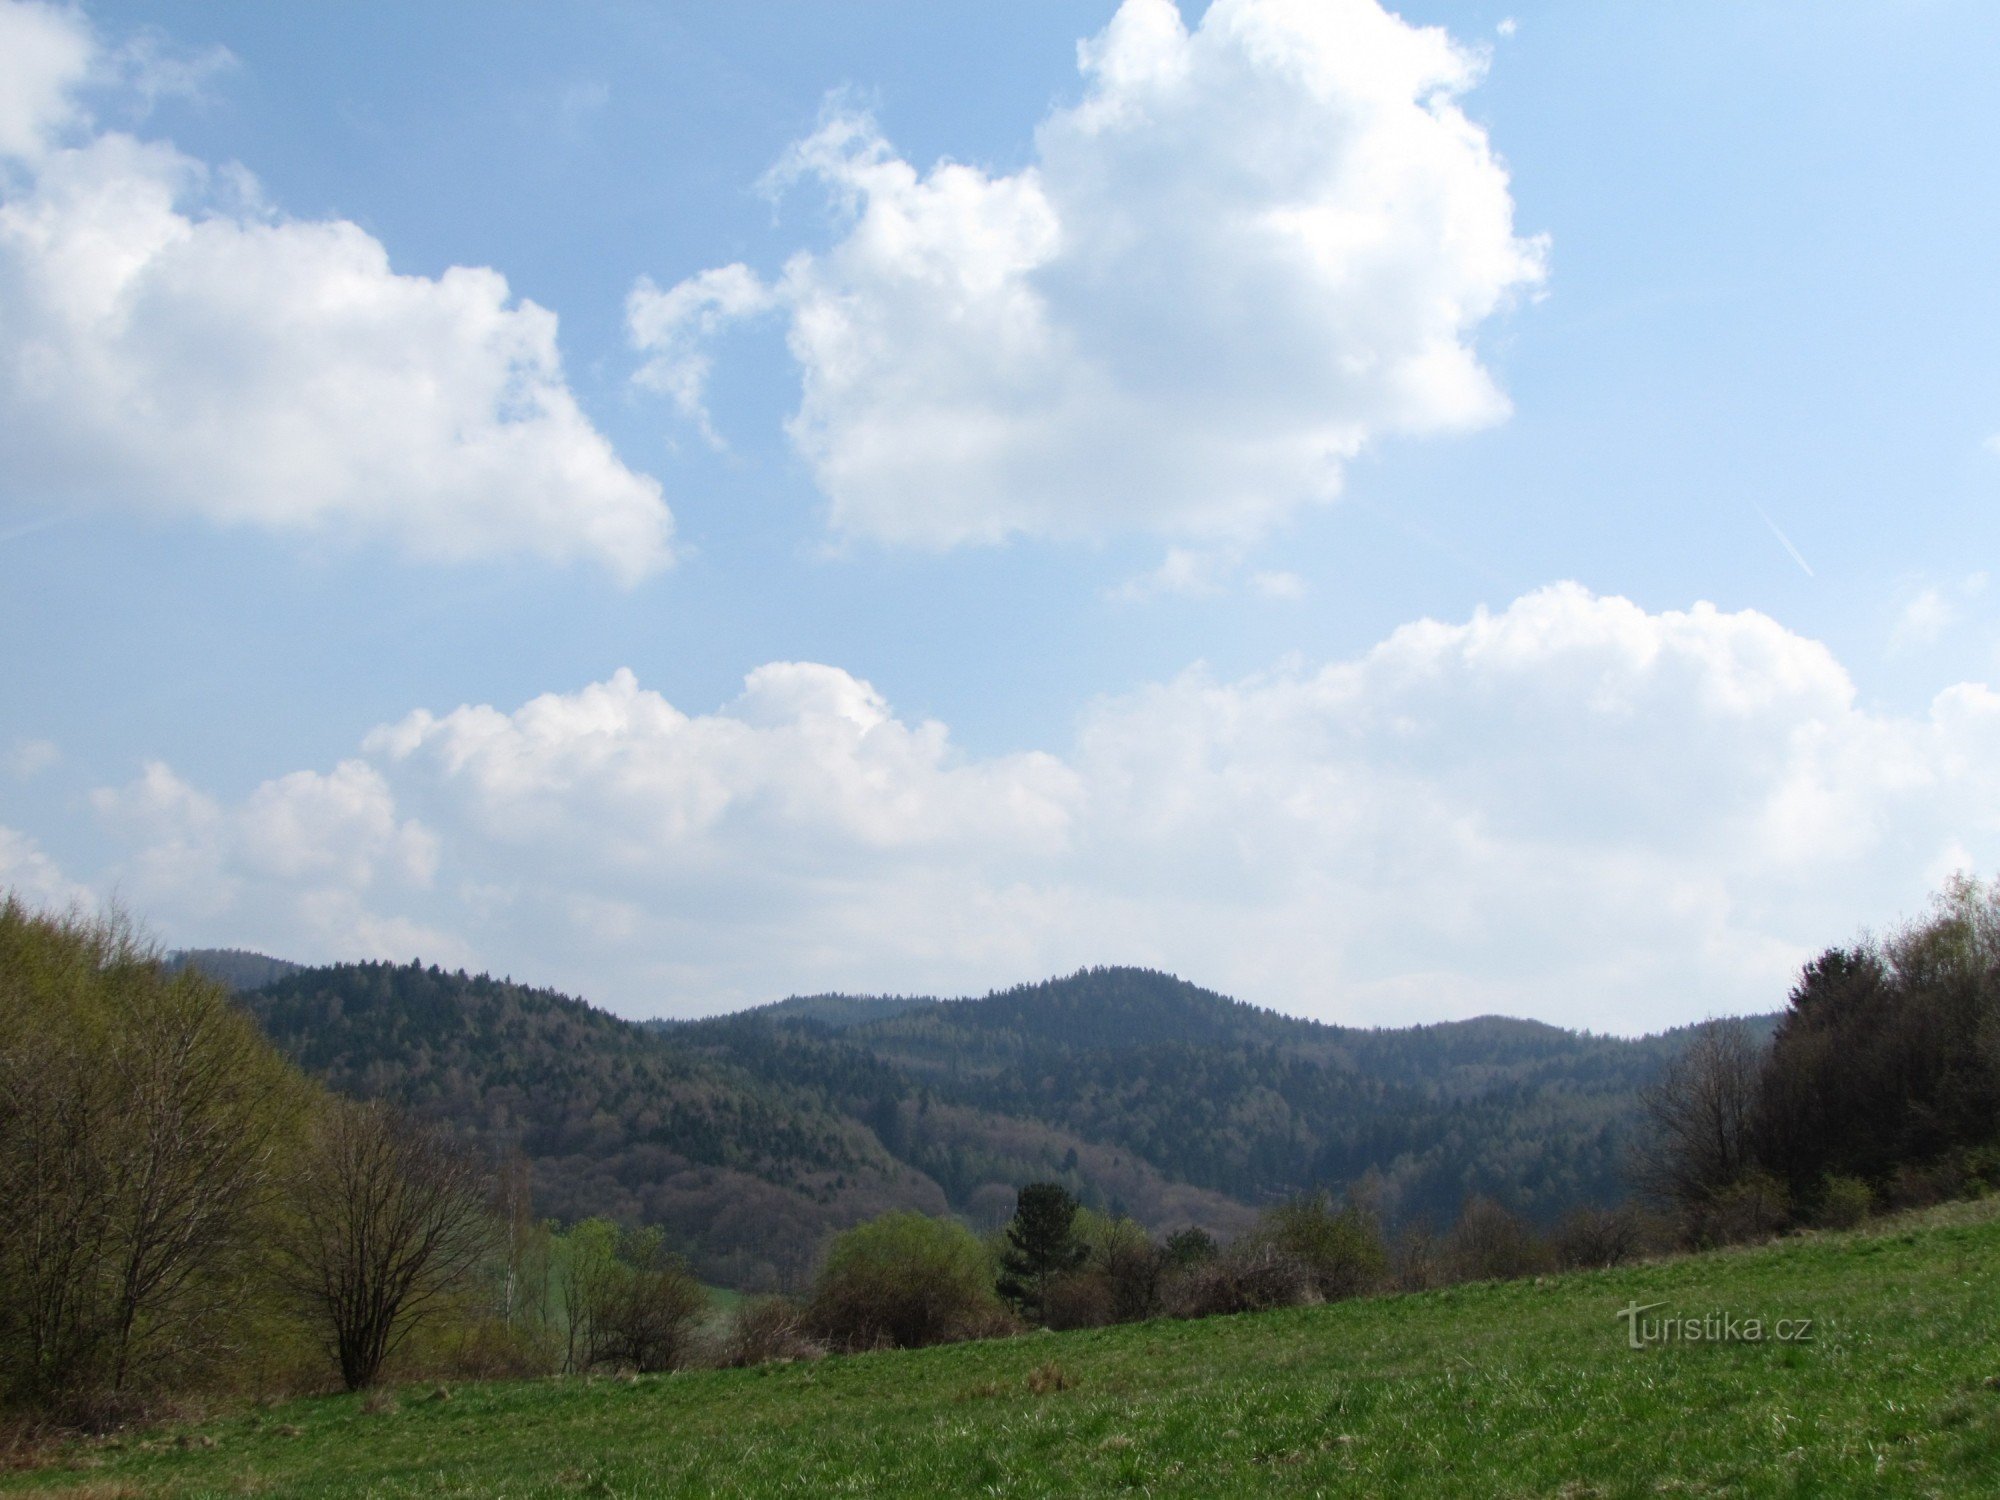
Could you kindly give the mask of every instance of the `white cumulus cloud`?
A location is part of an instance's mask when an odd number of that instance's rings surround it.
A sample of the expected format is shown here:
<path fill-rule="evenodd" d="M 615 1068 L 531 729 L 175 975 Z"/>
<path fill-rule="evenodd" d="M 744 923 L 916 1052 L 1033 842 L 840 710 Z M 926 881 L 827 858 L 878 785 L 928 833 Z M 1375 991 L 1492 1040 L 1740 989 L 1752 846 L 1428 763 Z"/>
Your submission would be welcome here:
<path fill-rule="evenodd" d="M 87 887 L 68 878 L 32 837 L 0 824 L 0 896 L 10 895 L 38 909 L 59 911 L 74 908 L 88 908 L 94 904 L 92 893 Z"/>
<path fill-rule="evenodd" d="M 903 718 L 868 684 L 832 666 L 779 662 L 752 672 L 740 696 L 712 712 L 686 713 L 627 674 L 517 706 L 420 711 L 371 732 L 354 761 L 275 778 L 233 804 L 196 791 L 161 766 L 97 802 L 125 857 L 104 878 L 179 941 L 238 941 L 300 956 L 421 953 L 554 981 L 635 1013 L 707 1011 L 825 988 L 966 992 L 1100 962 L 1144 962 L 1294 1012 L 1375 1024 L 1497 1011 L 1624 1031 L 1779 1005 L 1797 964 L 1824 945 L 1913 912 L 1946 873 L 2000 863 L 2000 694 L 1982 683 L 1947 687 L 1918 715 L 1871 711 L 1828 649 L 1753 611 L 1664 611 L 1560 584 L 1458 622 L 1414 621 L 1361 655 L 1223 682 L 1200 670 L 1095 702 L 1062 752 L 970 756 L 940 723 Z"/>
<path fill-rule="evenodd" d="M 76 88 L 105 54 L 75 11 L 0 0 L 0 428 L 0 479 L 14 495 L 46 502 L 129 507 L 291 532 L 385 539 L 423 558 L 461 560 L 511 552 L 598 563 L 628 583 L 669 563 L 672 521 L 656 481 L 628 469 L 582 411 L 563 376 L 554 314 L 513 296 L 498 271 L 456 266 L 437 278 L 396 274 L 384 246 L 352 222 L 293 220 L 262 204 L 246 172 L 212 169 L 165 144 L 95 127 L 77 101 Z"/>
<path fill-rule="evenodd" d="M 641 281 L 627 303 L 630 334 L 649 358 L 642 375 L 706 430 L 707 341 L 730 319 L 781 309 L 804 392 L 789 427 L 843 533 L 935 548 L 1026 534 L 1085 535 L 1136 529 L 1190 538 L 1252 538 L 1301 505 L 1336 494 L 1345 463 L 1380 437 L 1478 428 L 1508 410 L 1473 343 L 1480 325 L 1545 274 L 1542 243 L 1515 235 L 1508 178 L 1485 136 L 1456 102 L 1479 78 L 1481 58 L 1438 29 L 1411 27 L 1370 0 L 1216 0 L 1191 33 L 1170 0 L 1126 0 L 1103 33 L 1079 46 L 1084 96 L 1041 122 L 1029 165 L 1010 174 L 945 160 L 923 171 L 900 157 L 867 117 L 839 108 L 778 167 L 776 181 L 822 183 L 837 214 L 832 248 L 797 254 L 767 283 L 741 264 L 704 272 L 664 291 Z"/>
<path fill-rule="evenodd" d="M 98 790 L 91 799 L 101 821 L 130 851 L 107 875 L 123 903 L 143 919 L 169 929 L 176 941 L 291 948 L 311 961 L 334 957 L 407 958 L 419 953 L 436 961 L 462 961 L 469 953 L 460 942 L 402 914 L 432 883 L 438 856 L 436 839 L 419 821 L 398 815 L 391 789 L 376 767 L 351 759 L 325 774 L 302 770 L 271 779 L 231 806 L 188 784 L 162 763 L 150 763 L 130 785 Z"/>

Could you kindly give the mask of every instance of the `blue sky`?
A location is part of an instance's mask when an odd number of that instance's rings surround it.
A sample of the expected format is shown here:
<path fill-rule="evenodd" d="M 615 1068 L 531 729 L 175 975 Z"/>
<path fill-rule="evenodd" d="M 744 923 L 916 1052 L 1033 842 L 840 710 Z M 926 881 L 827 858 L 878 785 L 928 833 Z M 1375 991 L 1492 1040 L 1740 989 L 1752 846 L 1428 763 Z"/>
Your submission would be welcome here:
<path fill-rule="evenodd" d="M 119 898 L 173 944 L 238 944 L 306 959 L 420 955 L 559 984 L 631 1014 L 699 1013 L 817 988 L 974 992 L 1090 962 L 1145 962 L 1292 1012 L 1383 1024 L 1500 1010 L 1625 1032 L 1781 1001 L 1787 972 L 1818 947 L 1913 913 L 1950 870 L 1993 868 L 2000 631 L 1988 570 L 2000 483 L 2000 179 L 1993 171 L 2000 15 L 1968 0 L 1613 6 L 1139 1 L 1005 7 L 4 6 L 0 34 L 0 604 L 0 880 L 44 901 Z"/>

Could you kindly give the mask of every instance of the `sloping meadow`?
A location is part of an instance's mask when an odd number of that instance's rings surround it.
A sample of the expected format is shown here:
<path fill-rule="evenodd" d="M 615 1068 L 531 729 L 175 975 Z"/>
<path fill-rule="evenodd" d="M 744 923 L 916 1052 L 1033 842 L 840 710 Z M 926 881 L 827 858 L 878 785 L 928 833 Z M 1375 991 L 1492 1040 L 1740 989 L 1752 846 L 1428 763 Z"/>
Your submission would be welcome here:
<path fill-rule="evenodd" d="M 54 1468 L 0 1478 L 0 1490 L 104 1496 L 548 1496 L 1148 1493 L 1158 1495 L 1377 1493 L 1493 1495 L 1756 1494 L 1992 1494 L 2000 1479 L 2000 1201 L 1947 1206 L 1852 1234 L 1802 1236 L 1771 1245 L 1625 1268 L 1192 1323 L 1165 1322 L 746 1370 L 404 1390 L 396 1400 L 334 1397 L 68 1450 Z"/>

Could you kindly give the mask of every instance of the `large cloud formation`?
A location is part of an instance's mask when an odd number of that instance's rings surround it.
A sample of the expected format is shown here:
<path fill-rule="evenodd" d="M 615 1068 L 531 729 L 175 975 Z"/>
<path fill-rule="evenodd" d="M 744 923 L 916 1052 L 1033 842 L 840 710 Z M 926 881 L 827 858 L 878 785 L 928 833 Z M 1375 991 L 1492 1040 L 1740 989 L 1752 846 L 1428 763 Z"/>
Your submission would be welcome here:
<path fill-rule="evenodd" d="M 370 733 L 355 761 L 273 780 L 236 806 L 219 806 L 158 768 L 98 804 L 129 852 L 106 876 L 182 940 L 236 941 L 290 954 L 475 955 L 479 963 L 568 985 L 632 1012 L 711 1010 L 819 989 L 974 991 L 1094 962 L 1145 962 L 1292 1012 L 1374 1023 L 1501 1011 L 1627 1031 L 1779 1004 L 1794 967 L 1819 946 L 1910 911 L 1953 868 L 1992 868 L 2000 845 L 2000 694 L 1977 684 L 1946 689 L 1920 717 L 1870 712 L 1831 653 L 1756 612 L 1660 611 L 1560 584 L 1458 623 L 1416 622 L 1356 658 L 1225 682 L 1198 671 L 1094 704 L 1066 753 L 968 757 L 940 724 L 903 721 L 871 686 L 833 667 L 777 663 L 752 673 L 741 696 L 711 714 L 685 714 L 626 674 L 508 711 L 476 706 L 417 713 Z"/>
<path fill-rule="evenodd" d="M 1086 535 L 1133 529 L 1240 544 L 1304 503 L 1336 493 L 1344 464 L 1377 437 L 1473 428 L 1504 416 L 1506 403 L 1472 346 L 1477 327 L 1543 275 L 1543 245 L 1514 235 L 1508 179 L 1483 133 L 1456 104 L 1483 63 L 1439 29 L 1411 27 L 1370 0 L 1216 0 L 1191 34 L 1171 0 L 1126 0 L 1104 32 L 1078 48 L 1085 93 L 1040 124 L 1030 165 L 1008 175 L 947 161 L 922 172 L 898 157 L 867 117 L 839 109 L 779 167 L 778 178 L 823 183 L 838 213 L 836 242 L 822 254 L 799 252 L 770 284 L 740 264 L 707 271 L 664 290 L 642 280 L 628 300 L 629 331 L 650 360 L 641 374 L 704 428 L 710 339 L 730 321 L 781 309 L 804 389 L 789 431 L 825 493 L 838 531 L 932 548 L 1021 534 Z"/>
<path fill-rule="evenodd" d="M 504 277 L 490 269 L 454 267 L 435 279 L 394 273 L 384 246 L 351 222 L 290 220 L 264 204 L 241 169 L 213 170 L 165 144 L 95 127 L 78 99 L 108 57 L 76 12 L 18 0 L 0 0 L 0 429 L 0 481 L 12 497 L 62 504 L 129 507 L 288 531 L 387 539 L 422 557 L 455 560 L 516 552 L 597 562 L 628 583 L 669 562 L 672 521 L 656 481 L 627 469 L 584 414 L 564 380 L 553 313 L 511 297 Z"/>

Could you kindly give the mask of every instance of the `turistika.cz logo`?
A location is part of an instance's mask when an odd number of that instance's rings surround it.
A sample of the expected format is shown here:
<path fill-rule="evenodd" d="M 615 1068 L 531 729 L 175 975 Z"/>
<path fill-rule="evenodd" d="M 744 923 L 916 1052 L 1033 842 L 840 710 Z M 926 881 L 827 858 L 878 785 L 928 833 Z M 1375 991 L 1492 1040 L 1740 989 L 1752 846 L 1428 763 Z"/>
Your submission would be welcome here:
<path fill-rule="evenodd" d="M 1814 1320 L 1810 1318 L 1781 1318 L 1773 1320 L 1718 1311 L 1695 1315 L 1663 1314 L 1657 1317 L 1645 1316 L 1667 1306 L 1663 1303 L 1641 1305 L 1634 1303 L 1619 1310 L 1615 1316 L 1626 1324 L 1628 1347 L 1638 1350 L 1649 1346 L 1676 1343 L 1770 1342 L 1809 1343 L 1814 1340 Z"/>

